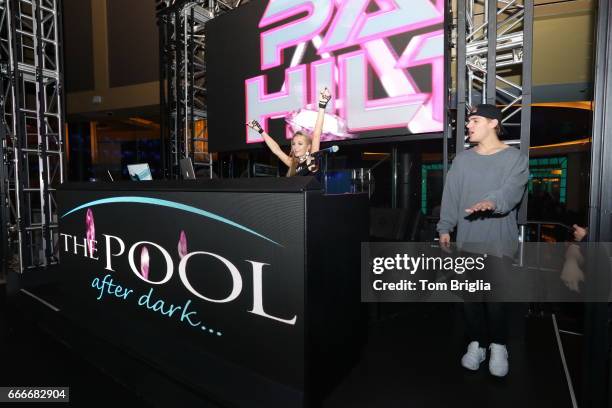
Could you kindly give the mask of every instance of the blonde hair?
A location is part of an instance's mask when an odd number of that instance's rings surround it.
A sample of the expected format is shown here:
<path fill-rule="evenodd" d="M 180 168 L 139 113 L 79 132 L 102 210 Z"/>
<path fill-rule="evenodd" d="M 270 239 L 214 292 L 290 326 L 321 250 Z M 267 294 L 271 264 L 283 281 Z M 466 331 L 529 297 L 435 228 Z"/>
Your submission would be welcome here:
<path fill-rule="evenodd" d="M 296 175 L 296 169 L 298 164 L 298 160 L 294 155 L 293 148 L 291 148 L 290 156 L 291 160 L 291 164 L 287 172 L 286 177 L 291 177 Z M 296 137 L 304 137 L 308 145 L 312 145 L 312 141 L 309 135 L 302 131 L 298 131 L 293 135 L 292 139 L 292 143 Z"/>

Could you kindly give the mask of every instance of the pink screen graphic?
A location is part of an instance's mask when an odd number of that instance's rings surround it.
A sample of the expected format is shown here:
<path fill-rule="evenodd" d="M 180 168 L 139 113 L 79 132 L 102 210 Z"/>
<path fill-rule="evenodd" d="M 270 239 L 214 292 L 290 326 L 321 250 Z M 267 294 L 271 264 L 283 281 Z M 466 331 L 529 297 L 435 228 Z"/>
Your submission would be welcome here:
<path fill-rule="evenodd" d="M 287 138 L 296 130 L 310 130 L 316 116 L 318 90 L 328 86 L 334 96 L 327 107 L 322 140 L 339 140 L 359 137 L 360 133 L 386 129 L 397 129 L 397 134 L 438 132 L 443 130 L 444 90 L 444 31 L 441 27 L 444 20 L 444 0 L 270 0 L 259 23 L 260 37 L 261 75 L 245 79 L 246 116 L 245 121 L 258 120 L 266 130 L 270 119 L 283 118 L 287 125 Z M 270 90 L 267 84 L 266 71 L 288 64 L 283 59 L 285 50 L 290 50 L 291 59 L 285 71 L 284 82 L 280 90 Z M 428 89 L 422 91 L 411 73 L 411 68 L 428 66 L 431 77 Z M 246 143 L 260 143 L 263 138 L 256 132 L 247 128 Z M 376 77 L 385 95 L 372 96 L 372 75 Z M 315 47 L 317 60 L 304 63 L 307 47 Z M 392 37 L 396 44 L 403 39 L 400 52 L 391 43 Z"/>

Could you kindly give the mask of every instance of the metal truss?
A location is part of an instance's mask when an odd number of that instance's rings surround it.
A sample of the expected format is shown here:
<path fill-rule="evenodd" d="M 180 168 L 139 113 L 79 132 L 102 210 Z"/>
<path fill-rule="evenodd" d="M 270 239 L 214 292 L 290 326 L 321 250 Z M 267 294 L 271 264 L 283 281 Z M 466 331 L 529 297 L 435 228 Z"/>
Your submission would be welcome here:
<path fill-rule="evenodd" d="M 10 106 L 11 101 L 9 65 L 10 43 L 6 0 L 0 0 L 0 238 L 2 241 L 0 249 L 0 281 L 2 281 L 6 273 L 9 255 L 9 238 L 7 226 L 9 218 L 8 197 L 8 184 L 9 180 L 8 167 L 9 159 L 7 147 L 7 138 L 12 132 L 12 126 L 8 125 L 13 123 L 11 117 L 12 109 Z"/>
<path fill-rule="evenodd" d="M 519 145 L 522 152 L 528 155 L 530 141 L 532 66 L 533 0 L 457 0 L 457 29 L 456 44 L 457 66 L 457 85 L 456 153 L 460 153 L 466 147 L 464 126 L 466 115 L 472 107 L 480 103 L 488 103 L 501 106 L 503 114 L 502 124 L 505 129 L 514 129 L 511 134 L 520 134 L 520 138 L 503 140 L 508 144 Z M 519 224 L 526 222 L 526 197 L 519 213 Z"/>
<path fill-rule="evenodd" d="M 183 0 L 156 0 L 156 11 L 158 15 L 167 13 L 175 9 L 180 8 L 189 3 L 198 3 L 215 15 L 228 11 L 248 2 L 250 0 L 201 0 L 197 1 Z"/>
<path fill-rule="evenodd" d="M 588 224 L 589 228 L 589 241 L 594 242 L 612 242 L 612 102 L 612 2 L 608 0 L 599 0 L 596 39 L 593 127 L 592 136 L 590 186 L 590 199 Z"/>
<path fill-rule="evenodd" d="M 241 1 L 202 0 L 198 1 L 163 0 L 158 2 L 157 7 L 160 38 L 160 96 L 162 115 L 162 156 L 165 177 L 176 178 L 179 174 L 179 161 L 184 158 L 191 157 L 195 168 L 207 168 L 209 174 L 212 178 L 212 156 L 208 151 L 208 142 L 205 123 L 207 116 L 205 48 L 205 33 L 204 29 L 206 22 L 218 15 L 239 6 Z"/>
<path fill-rule="evenodd" d="M 58 263 L 57 252 L 59 239 L 57 220 L 57 204 L 55 198 L 55 186 L 64 181 L 62 143 L 64 130 L 63 89 L 61 35 L 60 0 L 0 0 L 0 113 L 0 133 L 2 144 L 2 164 L 0 174 L 2 185 L 2 237 L 5 254 L 18 254 L 20 272 L 32 268 L 49 266 Z"/>

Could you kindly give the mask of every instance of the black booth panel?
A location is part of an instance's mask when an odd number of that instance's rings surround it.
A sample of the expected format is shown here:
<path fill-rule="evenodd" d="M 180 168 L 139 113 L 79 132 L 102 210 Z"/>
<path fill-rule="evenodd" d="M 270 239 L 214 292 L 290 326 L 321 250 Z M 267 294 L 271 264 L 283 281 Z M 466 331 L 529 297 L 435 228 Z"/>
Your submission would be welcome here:
<path fill-rule="evenodd" d="M 308 191 L 306 206 L 307 233 L 306 252 L 307 275 L 306 273 L 307 311 L 306 353 L 307 389 L 314 397 L 324 395 L 352 368 L 360 354 L 360 350 L 364 343 L 366 331 L 365 304 L 361 303 L 360 284 L 360 262 L 361 244 L 368 241 L 369 205 L 367 194 L 355 194 L 323 195 Z"/>
<path fill-rule="evenodd" d="M 121 346 L 191 386 L 203 388 L 219 400 L 233 403 L 248 402 L 250 406 L 269 406 L 270 394 L 278 401 L 300 401 L 304 385 L 304 195 L 299 193 L 195 192 L 142 190 L 104 191 L 77 191 L 64 188 L 59 191 L 61 233 L 60 250 L 65 292 L 69 302 L 65 312 L 93 333 Z M 178 272 L 180 231 L 185 233 L 188 253 L 199 251 L 221 256 L 235 266 L 240 275 L 242 289 L 234 301 L 223 303 L 202 300 L 189 291 L 184 282 L 188 282 L 197 293 L 218 301 L 228 297 L 236 286 L 225 263 L 211 255 L 198 254 L 190 257 L 184 280 Z M 138 241 L 148 241 L 149 281 L 160 281 L 167 275 L 164 254 L 152 242 L 165 249 L 173 261 L 172 277 L 164 284 L 150 284 L 133 272 L 129 262 L 129 249 Z M 91 210 L 97 243 L 96 260 L 85 257 L 81 246 L 75 256 L 72 235 L 81 241 L 87 234 L 87 207 Z M 288 321 L 295 317 L 294 325 L 250 312 L 255 310 L 254 263 L 262 263 L 262 304 L 266 314 Z M 106 293 L 99 299 L 101 282 L 107 274 L 114 283 L 133 290 L 125 299 Z M 121 246 L 116 238 L 107 238 L 111 251 L 107 251 L 105 235 L 117 237 L 125 244 L 124 254 L 110 257 L 112 271 L 107 270 L 107 252 L 118 253 Z M 134 249 L 134 268 L 140 270 L 143 244 Z M 163 314 L 171 305 L 183 307 L 171 317 Z M 166 309 L 156 310 L 149 309 L 158 301 L 163 301 Z M 181 320 L 183 309 L 196 312 Z M 189 212 L 185 208 L 204 210 L 206 215 Z M 107 198 L 124 202 L 93 203 Z M 234 395 L 234 389 L 240 389 L 242 393 Z"/>

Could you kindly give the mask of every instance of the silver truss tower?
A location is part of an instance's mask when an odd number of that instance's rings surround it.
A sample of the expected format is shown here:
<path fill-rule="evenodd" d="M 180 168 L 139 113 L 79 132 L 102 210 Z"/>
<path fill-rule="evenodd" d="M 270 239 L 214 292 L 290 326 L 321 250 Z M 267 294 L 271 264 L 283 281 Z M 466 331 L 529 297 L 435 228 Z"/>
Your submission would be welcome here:
<path fill-rule="evenodd" d="M 20 271 L 57 264 L 58 237 L 57 208 L 55 197 L 55 186 L 63 182 L 64 170 L 62 141 L 64 133 L 63 87 L 61 35 L 60 0 L 0 0 L 0 113 L 0 133 L 2 144 L 2 164 L 0 174 L 2 185 L 2 227 L 3 253 L 6 259 L 18 253 Z"/>
<path fill-rule="evenodd" d="M 528 155 L 530 142 L 532 70 L 533 0 L 457 0 L 457 24 L 456 45 L 457 67 L 456 87 L 457 91 L 456 152 L 462 151 L 465 147 L 465 123 L 466 115 L 472 107 L 480 103 L 494 104 L 502 107 L 503 116 L 502 123 L 505 129 L 512 129 L 511 134 L 521 136 L 503 140 L 509 144 L 519 145 L 522 152 Z M 519 224 L 526 222 L 526 197 L 519 213 Z"/>
<path fill-rule="evenodd" d="M 191 157 L 195 168 L 208 168 L 208 174 L 212 177 L 212 157 L 207 148 L 206 128 L 201 120 L 207 119 L 205 47 L 205 23 L 218 15 L 239 6 L 242 1 L 216 1 L 210 0 L 188 1 L 158 1 L 157 7 L 160 36 L 160 97 L 162 108 L 162 135 L 164 171 L 166 177 L 175 178 L 179 173 L 179 161 L 183 158 Z"/>

